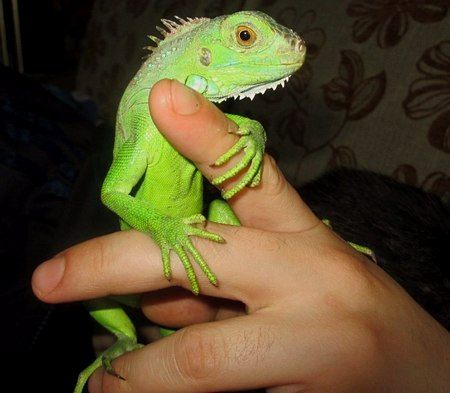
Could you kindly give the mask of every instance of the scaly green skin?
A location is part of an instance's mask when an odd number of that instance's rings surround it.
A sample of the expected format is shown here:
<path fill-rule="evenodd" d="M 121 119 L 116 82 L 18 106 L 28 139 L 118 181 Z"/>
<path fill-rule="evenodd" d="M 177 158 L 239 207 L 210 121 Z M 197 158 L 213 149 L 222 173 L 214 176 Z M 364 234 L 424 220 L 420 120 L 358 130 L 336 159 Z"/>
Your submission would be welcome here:
<path fill-rule="evenodd" d="M 192 163 L 177 152 L 158 131 L 151 118 L 148 107 L 148 96 L 153 84 L 164 78 L 175 79 L 198 91 L 211 101 L 217 102 L 231 97 L 250 95 L 254 92 L 263 92 L 264 87 L 272 87 L 301 67 L 305 57 L 305 44 L 294 32 L 280 25 L 264 13 L 247 11 L 210 19 L 204 18 L 181 20 L 178 23 L 162 20 L 168 31 L 160 30 L 165 37 L 162 41 L 154 37 L 149 37 L 159 44 L 131 81 L 122 98 L 118 110 L 113 161 L 102 188 L 101 195 L 103 203 L 120 217 L 122 229 L 134 228 L 150 235 L 161 248 L 164 275 L 169 280 L 171 276 L 170 251 L 175 251 L 184 265 L 193 293 L 199 293 L 199 286 L 190 259 L 195 261 L 212 284 L 217 286 L 217 279 L 191 241 L 190 236 L 196 236 L 222 243 L 223 238 L 198 226 L 206 221 L 202 215 L 203 207 L 202 175 Z M 215 165 L 221 165 L 243 150 L 243 159 L 235 167 L 211 182 L 217 186 L 246 169 L 239 182 L 221 196 L 228 200 L 245 187 L 254 187 L 260 183 L 266 135 L 260 123 L 237 115 L 227 115 L 238 127 L 239 140 L 235 146 L 216 161 Z M 80 375 L 75 392 L 79 393 L 92 372 L 102 364 L 113 374 L 111 361 L 124 352 L 138 348 L 134 326 L 116 301 L 107 298 L 91 302 L 91 315 L 99 322 L 118 337 L 118 341 Z M 239 221 L 225 201 L 214 201 L 210 209 L 209 220 L 239 226 Z M 129 195 L 133 188 L 143 178 L 135 196 Z M 239 35 L 244 27 L 251 37 Z"/>

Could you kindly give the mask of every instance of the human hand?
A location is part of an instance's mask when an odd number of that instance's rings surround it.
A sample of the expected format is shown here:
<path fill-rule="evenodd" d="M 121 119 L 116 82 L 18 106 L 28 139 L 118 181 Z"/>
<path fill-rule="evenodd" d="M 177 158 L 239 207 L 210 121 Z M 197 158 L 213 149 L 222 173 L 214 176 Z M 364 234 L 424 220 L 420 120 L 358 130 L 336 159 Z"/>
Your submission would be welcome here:
<path fill-rule="evenodd" d="M 268 387 L 268 392 L 287 393 L 302 391 L 321 392 L 444 392 L 449 385 L 449 335 L 378 267 L 353 250 L 315 217 L 284 178 L 272 160 L 266 156 L 261 185 L 251 190 L 246 189 L 229 201 L 244 227 L 233 227 L 209 223 L 207 229 L 223 236 L 228 243 L 218 244 L 194 238 L 194 242 L 219 278 L 219 287 L 211 286 L 203 276 L 199 276 L 203 296 L 197 297 L 179 291 L 168 298 L 154 291 L 175 286 L 190 288 L 181 263 L 173 263 L 173 279 L 169 283 L 162 274 L 159 248 L 149 237 L 136 231 L 119 232 L 88 241 L 70 248 L 37 269 L 33 278 L 33 289 L 41 300 L 52 303 L 65 302 L 126 293 L 147 293 L 143 306 L 144 313 L 157 323 L 170 326 L 185 327 L 171 336 L 124 355 L 114 361 L 114 368 L 126 381 L 99 371 L 90 382 L 90 392 L 210 392 Z M 234 144 L 237 136 L 226 131 L 235 126 L 216 107 L 178 83 L 164 80 L 153 87 L 150 105 L 153 119 L 161 131 L 180 152 L 192 160 L 209 179 L 228 169 L 209 165 Z"/>

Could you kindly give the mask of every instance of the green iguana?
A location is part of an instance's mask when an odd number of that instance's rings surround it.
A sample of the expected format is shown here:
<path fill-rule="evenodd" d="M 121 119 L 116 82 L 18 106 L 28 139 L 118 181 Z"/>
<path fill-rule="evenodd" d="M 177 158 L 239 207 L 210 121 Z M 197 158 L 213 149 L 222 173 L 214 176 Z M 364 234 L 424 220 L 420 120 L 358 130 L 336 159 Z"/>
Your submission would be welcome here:
<path fill-rule="evenodd" d="M 121 100 L 118 111 L 112 164 L 104 181 L 101 193 L 102 202 L 120 217 L 122 230 L 133 228 L 148 234 L 160 246 L 164 276 L 171 279 L 170 251 L 176 252 L 184 266 L 193 292 L 199 294 L 199 286 L 191 261 L 195 261 L 212 284 L 217 286 L 217 279 L 191 241 L 189 236 L 196 236 L 218 242 L 224 242 L 220 236 L 198 226 L 206 221 L 203 215 L 203 176 L 192 163 L 177 152 L 161 135 L 152 121 L 148 106 L 149 91 L 155 83 L 164 78 L 175 79 L 203 94 L 209 100 L 217 103 L 230 98 L 252 98 L 257 94 L 284 84 L 289 77 L 303 65 L 306 52 L 305 42 L 293 31 L 282 26 L 265 14 L 255 11 L 244 11 L 214 18 L 176 18 L 177 22 L 164 19 L 162 21 L 167 30 L 157 27 L 164 39 L 149 36 L 157 45 L 129 84 Z M 208 220 L 239 226 L 239 221 L 225 201 L 246 187 L 256 187 L 260 182 L 266 137 L 263 127 L 256 121 L 236 115 L 226 114 L 238 127 L 239 141 L 214 163 L 219 166 L 243 150 L 243 158 L 235 167 L 212 181 L 213 185 L 219 185 L 245 170 L 239 181 L 230 189 L 222 194 L 223 200 L 214 201 L 209 208 Z M 81 393 L 89 376 L 101 365 L 116 376 L 110 362 L 125 352 L 139 348 L 134 326 L 116 299 L 91 300 L 88 305 L 94 318 L 117 337 L 117 341 L 79 375 L 75 393 Z M 133 188 L 142 180 L 135 196 L 131 195 Z"/>

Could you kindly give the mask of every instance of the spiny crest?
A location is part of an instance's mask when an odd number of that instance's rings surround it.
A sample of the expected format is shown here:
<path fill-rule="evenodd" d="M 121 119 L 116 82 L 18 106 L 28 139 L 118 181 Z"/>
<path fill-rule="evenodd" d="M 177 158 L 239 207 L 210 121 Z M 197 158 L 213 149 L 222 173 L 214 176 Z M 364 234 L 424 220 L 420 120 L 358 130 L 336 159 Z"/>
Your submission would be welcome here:
<path fill-rule="evenodd" d="M 166 19 L 160 19 L 165 28 L 158 26 L 156 28 L 163 38 L 161 39 L 153 35 L 149 35 L 148 38 L 154 42 L 156 46 L 150 46 L 143 48 L 152 52 L 159 46 L 162 41 L 166 40 L 185 32 L 202 23 L 209 20 L 209 18 L 203 17 L 198 17 L 192 18 L 188 17 L 185 19 L 175 16 L 174 17 L 178 22 Z"/>

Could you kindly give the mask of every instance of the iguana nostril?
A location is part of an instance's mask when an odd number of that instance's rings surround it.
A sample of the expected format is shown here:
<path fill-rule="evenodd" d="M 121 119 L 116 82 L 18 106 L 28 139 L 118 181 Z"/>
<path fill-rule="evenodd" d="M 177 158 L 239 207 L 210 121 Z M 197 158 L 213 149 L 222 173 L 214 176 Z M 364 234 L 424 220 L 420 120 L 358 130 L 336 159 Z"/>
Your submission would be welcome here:
<path fill-rule="evenodd" d="M 306 45 L 304 40 L 300 38 L 297 42 L 297 44 L 296 48 L 298 52 L 304 52 L 306 49 Z"/>
<path fill-rule="evenodd" d="M 296 35 L 295 37 L 289 37 L 288 42 L 291 48 L 292 49 L 298 52 L 304 52 L 306 48 L 304 40 Z"/>

